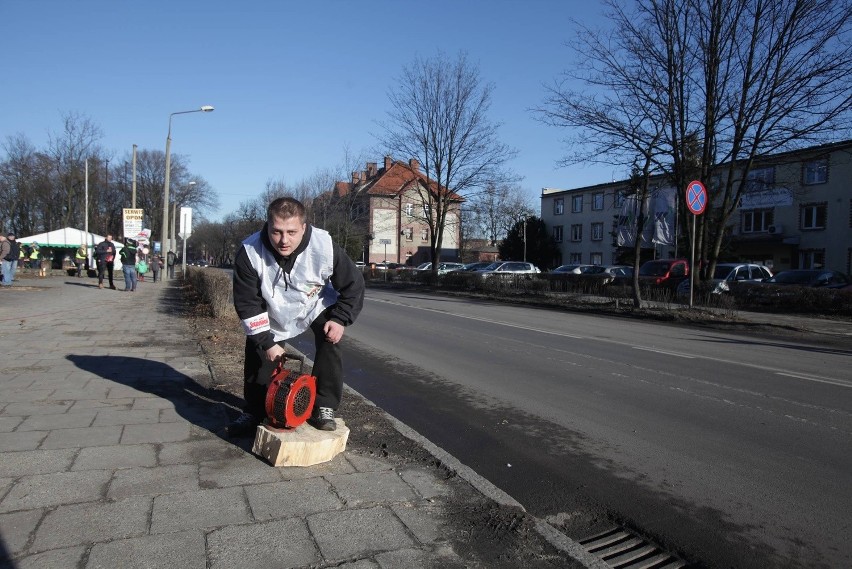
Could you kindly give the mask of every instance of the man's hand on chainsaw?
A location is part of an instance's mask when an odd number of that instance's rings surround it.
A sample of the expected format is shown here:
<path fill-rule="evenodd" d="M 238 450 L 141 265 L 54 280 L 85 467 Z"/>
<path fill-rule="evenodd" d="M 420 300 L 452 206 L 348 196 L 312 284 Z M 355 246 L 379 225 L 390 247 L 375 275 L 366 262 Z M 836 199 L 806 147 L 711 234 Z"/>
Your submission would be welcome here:
<path fill-rule="evenodd" d="M 266 354 L 268 361 L 273 362 L 280 360 L 283 360 L 285 356 L 285 352 L 284 348 L 277 344 L 276 344 L 267 350 L 266 349 Z"/>
<path fill-rule="evenodd" d="M 326 337 L 326 341 L 336 344 L 342 339 L 344 331 L 344 326 L 336 322 L 329 320 L 325 324 L 323 329 Z"/>

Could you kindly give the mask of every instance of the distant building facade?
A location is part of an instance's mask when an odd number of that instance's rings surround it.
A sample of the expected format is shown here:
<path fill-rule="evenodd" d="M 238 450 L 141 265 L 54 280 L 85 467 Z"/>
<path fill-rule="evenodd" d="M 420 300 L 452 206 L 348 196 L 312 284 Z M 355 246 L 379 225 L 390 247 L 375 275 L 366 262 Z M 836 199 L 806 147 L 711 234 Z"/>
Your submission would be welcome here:
<path fill-rule="evenodd" d="M 793 268 L 828 268 L 852 274 L 852 140 L 765 156 L 756 160 L 748 176 L 750 187 L 744 194 L 725 228 L 728 246 L 723 261 L 748 261 L 766 264 L 775 272 Z M 616 264 L 624 255 L 625 249 L 618 246 L 616 238 L 619 220 L 624 220 L 624 192 L 628 182 L 621 181 L 567 190 L 544 188 L 541 195 L 541 216 L 557 243 L 561 254 L 561 263 Z M 653 244 L 655 258 L 673 258 L 676 252 L 688 258 L 689 243 L 676 243 L 674 236 L 671 243 L 659 242 Z M 677 200 L 683 200 L 683 191 L 661 187 L 657 178 L 656 191 L 673 191 Z M 678 226 L 688 220 L 680 213 L 673 222 Z M 719 181 L 704 181 L 708 189 Z M 682 234 L 676 227 L 673 236 Z"/>
<path fill-rule="evenodd" d="M 367 264 L 386 262 L 416 265 L 430 260 L 430 227 L 427 220 L 432 214 L 426 194 L 429 190 L 449 195 L 450 203 L 443 230 L 441 253 L 441 261 L 455 261 L 459 259 L 460 223 L 460 206 L 462 199 L 440 187 L 420 170 L 419 162 L 414 158 L 406 162 L 395 161 L 387 155 L 381 168 L 374 162 L 367 162 L 365 170 L 353 172 L 350 181 L 336 182 L 334 193 L 337 199 L 350 198 L 356 205 L 351 209 L 358 214 L 356 220 L 366 238 L 362 258 Z"/>

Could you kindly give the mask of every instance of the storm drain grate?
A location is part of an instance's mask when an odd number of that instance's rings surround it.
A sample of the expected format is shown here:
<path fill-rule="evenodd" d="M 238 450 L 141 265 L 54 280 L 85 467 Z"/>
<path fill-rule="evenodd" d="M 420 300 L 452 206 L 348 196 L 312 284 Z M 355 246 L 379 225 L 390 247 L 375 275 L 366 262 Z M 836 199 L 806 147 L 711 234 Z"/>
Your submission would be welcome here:
<path fill-rule="evenodd" d="M 591 554 L 596 556 L 615 569 L 678 569 L 686 567 L 686 563 L 678 558 L 643 539 L 619 527 L 614 527 L 605 531 L 580 540 L 580 544 Z"/>

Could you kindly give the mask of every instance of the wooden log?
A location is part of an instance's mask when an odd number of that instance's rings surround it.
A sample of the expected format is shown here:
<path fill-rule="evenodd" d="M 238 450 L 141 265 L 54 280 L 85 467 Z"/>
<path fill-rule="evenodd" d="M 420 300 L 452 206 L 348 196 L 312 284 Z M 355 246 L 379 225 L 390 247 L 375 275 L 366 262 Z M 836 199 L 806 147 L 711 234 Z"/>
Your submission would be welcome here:
<path fill-rule="evenodd" d="M 263 424 L 258 426 L 252 452 L 268 461 L 272 466 L 310 466 L 332 460 L 336 455 L 345 450 L 350 430 L 341 418 L 335 418 L 337 426 L 336 431 L 324 431 L 318 430 L 305 423 L 294 429 L 275 429 Z"/>

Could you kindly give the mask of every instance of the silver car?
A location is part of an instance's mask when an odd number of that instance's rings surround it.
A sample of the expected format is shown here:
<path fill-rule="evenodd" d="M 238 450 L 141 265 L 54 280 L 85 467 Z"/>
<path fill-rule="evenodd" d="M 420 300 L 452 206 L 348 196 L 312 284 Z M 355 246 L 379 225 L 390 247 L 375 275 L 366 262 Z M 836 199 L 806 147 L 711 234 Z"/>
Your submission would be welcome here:
<path fill-rule="evenodd" d="M 729 292 L 731 283 L 740 282 L 760 282 L 767 278 L 772 277 L 772 272 L 766 267 L 762 265 L 746 263 L 718 263 L 715 268 L 713 278 L 708 281 L 713 283 L 711 294 L 721 294 L 725 292 Z M 688 296 L 690 291 L 690 279 L 686 279 L 677 286 L 677 292 L 678 296 Z"/>
<path fill-rule="evenodd" d="M 508 261 L 504 262 L 497 262 L 493 263 L 484 269 L 476 272 L 484 278 L 495 276 L 507 276 L 523 274 L 529 274 L 527 275 L 537 274 L 541 272 L 534 264 L 527 262 L 519 262 Z"/>

